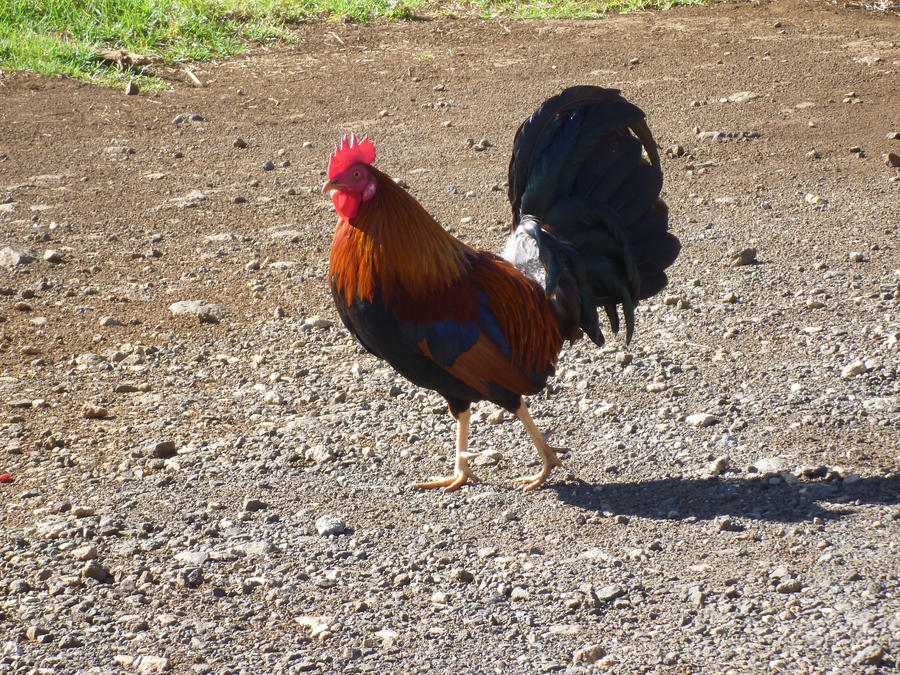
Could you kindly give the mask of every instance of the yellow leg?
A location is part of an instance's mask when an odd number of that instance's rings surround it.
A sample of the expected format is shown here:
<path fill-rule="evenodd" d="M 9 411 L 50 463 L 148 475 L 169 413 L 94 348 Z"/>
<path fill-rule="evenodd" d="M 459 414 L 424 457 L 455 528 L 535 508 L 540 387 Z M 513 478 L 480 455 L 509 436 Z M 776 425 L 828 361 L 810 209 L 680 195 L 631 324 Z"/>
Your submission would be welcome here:
<path fill-rule="evenodd" d="M 542 460 L 542 468 L 538 473 L 531 476 L 524 476 L 517 479 L 525 484 L 524 490 L 529 491 L 540 487 L 545 481 L 555 467 L 561 467 L 562 463 L 557 455 L 568 452 L 567 448 L 557 448 L 549 446 L 542 433 L 538 430 L 530 416 L 524 399 L 515 414 L 524 425 Z"/>
<path fill-rule="evenodd" d="M 455 470 L 453 476 L 439 477 L 426 482 L 412 484 L 408 487 L 415 489 L 430 489 L 443 487 L 447 493 L 458 489 L 469 480 L 475 483 L 480 482 L 468 465 L 468 460 L 481 454 L 467 451 L 469 425 L 470 417 L 470 409 L 466 409 L 464 412 L 460 413 L 457 419 L 457 437 Z"/>

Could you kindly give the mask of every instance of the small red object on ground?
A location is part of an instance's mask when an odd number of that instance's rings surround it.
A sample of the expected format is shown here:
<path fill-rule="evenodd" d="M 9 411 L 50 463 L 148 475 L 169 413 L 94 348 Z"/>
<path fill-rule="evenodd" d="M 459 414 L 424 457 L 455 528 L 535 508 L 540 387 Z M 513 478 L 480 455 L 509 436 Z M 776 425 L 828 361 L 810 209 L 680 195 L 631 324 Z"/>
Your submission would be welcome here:
<path fill-rule="evenodd" d="M 13 480 L 12 476 L 8 473 L 2 473 L 4 474 L 0 474 L 0 483 L 9 483 L 13 482 Z"/>

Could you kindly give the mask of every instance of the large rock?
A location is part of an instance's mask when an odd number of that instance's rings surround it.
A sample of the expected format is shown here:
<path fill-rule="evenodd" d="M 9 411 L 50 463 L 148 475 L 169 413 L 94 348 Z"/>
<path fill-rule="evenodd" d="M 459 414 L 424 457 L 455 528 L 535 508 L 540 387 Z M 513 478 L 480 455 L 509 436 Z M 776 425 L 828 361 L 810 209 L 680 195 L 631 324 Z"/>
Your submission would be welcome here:
<path fill-rule="evenodd" d="M 15 248 L 11 246 L 5 246 L 0 252 L 0 266 L 9 267 L 24 266 L 34 261 L 34 258 L 27 250 Z"/>
<path fill-rule="evenodd" d="M 344 533 L 346 529 L 346 525 L 344 520 L 338 516 L 331 514 L 327 514 L 318 518 L 315 523 L 317 531 L 321 536 L 338 535 Z"/>
<path fill-rule="evenodd" d="M 175 316 L 183 314 L 193 314 L 197 316 L 201 322 L 214 323 L 218 323 L 229 313 L 222 305 L 204 300 L 187 300 L 173 303 L 169 308 L 170 312 Z"/>

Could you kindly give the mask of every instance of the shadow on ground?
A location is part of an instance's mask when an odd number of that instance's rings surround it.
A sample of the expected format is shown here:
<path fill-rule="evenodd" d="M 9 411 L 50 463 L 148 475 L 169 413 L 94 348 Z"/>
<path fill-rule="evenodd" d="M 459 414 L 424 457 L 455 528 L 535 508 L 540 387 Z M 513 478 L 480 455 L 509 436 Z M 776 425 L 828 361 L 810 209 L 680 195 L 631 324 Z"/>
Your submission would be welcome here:
<path fill-rule="evenodd" d="M 900 475 L 887 477 L 869 477 L 850 482 L 836 481 L 772 482 L 765 478 L 741 479 L 668 479 L 652 481 L 591 484 L 583 482 L 549 485 L 550 489 L 555 489 L 563 502 L 590 511 L 609 511 L 618 515 L 630 515 L 655 519 L 680 519 L 692 517 L 705 521 L 725 516 L 765 521 L 790 522 L 810 521 L 814 518 L 837 519 L 852 512 L 849 506 L 868 504 L 900 505 Z"/>

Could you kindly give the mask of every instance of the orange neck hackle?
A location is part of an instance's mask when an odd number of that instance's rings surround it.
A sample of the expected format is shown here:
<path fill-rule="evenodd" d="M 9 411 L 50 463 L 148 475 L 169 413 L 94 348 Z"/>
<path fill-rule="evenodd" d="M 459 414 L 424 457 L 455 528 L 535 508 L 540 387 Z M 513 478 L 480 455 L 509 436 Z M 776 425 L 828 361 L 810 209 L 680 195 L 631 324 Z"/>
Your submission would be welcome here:
<path fill-rule="evenodd" d="M 377 188 L 373 197 L 362 204 L 357 214 L 349 219 L 342 218 L 338 225 L 331 250 L 330 273 L 348 305 L 356 298 L 373 301 L 376 287 L 380 289 L 382 301 L 389 302 L 396 286 L 401 286 L 409 292 L 423 297 L 448 286 L 468 271 L 472 249 L 448 234 L 420 204 L 389 177 L 369 166 L 376 178 Z"/>

